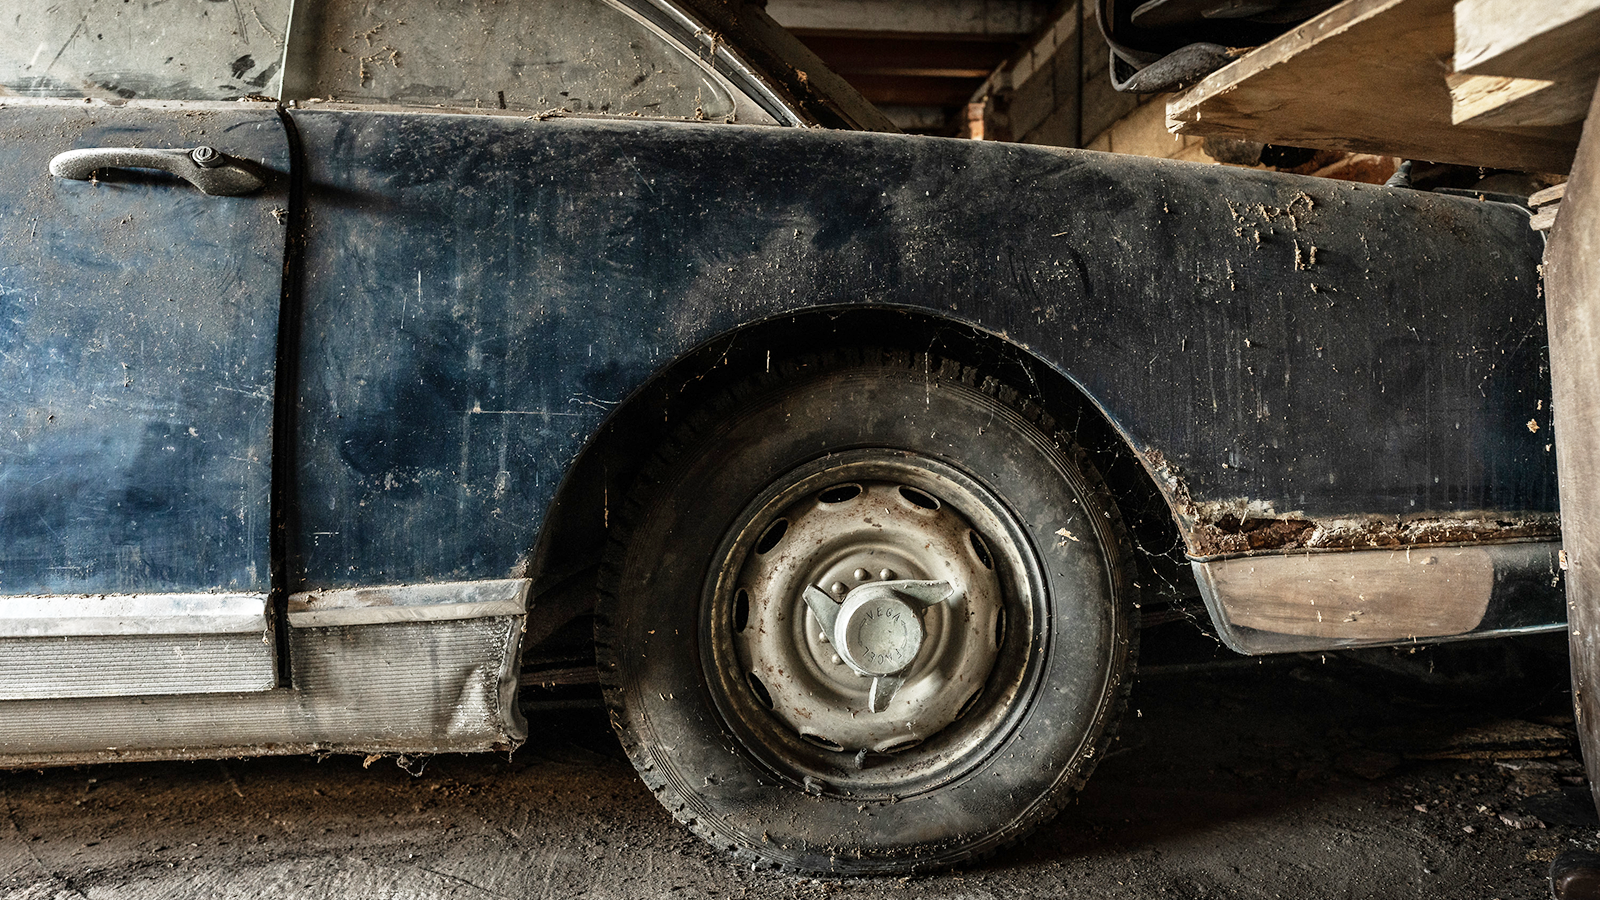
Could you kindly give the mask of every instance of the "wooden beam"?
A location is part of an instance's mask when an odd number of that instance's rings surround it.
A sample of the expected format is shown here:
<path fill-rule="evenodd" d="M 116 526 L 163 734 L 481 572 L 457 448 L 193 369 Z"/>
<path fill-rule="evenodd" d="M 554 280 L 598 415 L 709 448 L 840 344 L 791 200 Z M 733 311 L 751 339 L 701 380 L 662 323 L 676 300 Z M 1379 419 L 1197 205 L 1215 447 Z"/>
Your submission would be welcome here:
<path fill-rule="evenodd" d="M 1442 162 L 1544 172 L 1565 172 L 1573 157 L 1579 132 L 1576 126 L 1500 128 L 1453 124 L 1451 92 L 1446 80 L 1454 47 L 1452 0 L 1347 0 L 1216 72 L 1168 102 L 1168 128 L 1180 133 L 1223 136 L 1285 145 L 1373 153 Z"/>
<path fill-rule="evenodd" d="M 1587 78 L 1591 95 L 1600 65 L 1600 0 L 1459 0 L 1454 9 L 1454 53 L 1456 70 L 1467 74 L 1498 75 L 1558 81 Z"/>
<path fill-rule="evenodd" d="M 1452 83 L 1452 93 L 1456 98 L 1455 121 L 1487 126 L 1559 125 L 1583 120 L 1600 74 L 1600 0 L 1549 0 L 1540 3 L 1523 0 L 1460 0 L 1454 7 L 1455 63 L 1459 79 L 1480 79 L 1475 83 L 1462 82 L 1466 93 L 1476 93 L 1475 102 L 1466 102 Z"/>
<path fill-rule="evenodd" d="M 1493 75 L 1474 75 L 1455 73 L 1446 77 L 1452 96 L 1452 124 L 1492 128 L 1563 125 L 1581 121 L 1585 116 L 1594 88 L 1593 79 L 1553 81 Z"/>
<path fill-rule="evenodd" d="M 1554 224 L 1560 207 L 1560 202 L 1564 197 L 1567 185 L 1563 183 L 1534 193 L 1528 197 L 1528 205 L 1536 211 L 1530 220 L 1530 226 L 1536 231 L 1550 231 Z"/>
<path fill-rule="evenodd" d="M 1562 205 L 1569 207 L 1549 239 L 1544 266 L 1556 448 L 1568 608 L 1573 694 L 1584 758 L 1594 786 L 1600 784 L 1600 641 L 1600 389 L 1600 238 L 1600 150 L 1600 101 L 1592 105 L 1581 149 Z"/>
<path fill-rule="evenodd" d="M 1008 35 L 1018 37 L 1031 34 L 1045 24 L 1056 4 L 1050 0 L 767 0 L 766 12 L 785 27 L 791 29 L 917 33 Z"/>
<path fill-rule="evenodd" d="M 866 98 L 878 106 L 893 105 L 959 107 L 964 106 L 983 79 L 976 77 L 957 77 L 861 73 L 848 76 L 849 83 Z"/>
<path fill-rule="evenodd" d="M 1529 196 L 1528 201 L 1531 207 L 1538 208 L 1555 203 L 1559 203 L 1564 197 L 1567 185 L 1563 183 L 1540 190 Z"/>
<path fill-rule="evenodd" d="M 925 75 L 932 77 L 958 77 L 983 79 L 1015 52 L 1015 41 L 988 39 L 949 39 L 931 35 L 911 38 L 865 33 L 817 35 L 799 30 L 796 35 L 834 71 L 848 79 L 857 74 Z"/>

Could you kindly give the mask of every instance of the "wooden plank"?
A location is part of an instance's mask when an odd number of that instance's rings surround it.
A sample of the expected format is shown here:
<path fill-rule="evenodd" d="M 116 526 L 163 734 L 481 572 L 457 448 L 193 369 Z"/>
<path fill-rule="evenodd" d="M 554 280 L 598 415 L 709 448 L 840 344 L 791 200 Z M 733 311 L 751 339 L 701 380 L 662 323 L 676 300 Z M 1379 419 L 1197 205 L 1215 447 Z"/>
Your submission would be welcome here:
<path fill-rule="evenodd" d="M 1545 257 L 1545 279 L 1556 449 L 1561 508 L 1573 695 L 1584 759 L 1591 779 L 1591 794 L 1600 800 L 1600 388 L 1600 244 L 1600 101 L 1598 96 L 1587 121 L 1587 129 L 1562 205 L 1568 209 L 1552 233 Z"/>
<path fill-rule="evenodd" d="M 1538 208 L 1552 203 L 1556 203 L 1563 199 L 1566 189 L 1566 183 L 1562 183 L 1540 190 L 1529 196 L 1528 201 L 1531 207 Z"/>
<path fill-rule="evenodd" d="M 1454 10 L 1454 53 L 1456 70 L 1467 74 L 1498 75 L 1558 81 L 1587 81 L 1591 95 L 1600 70 L 1600 0 L 1460 0 Z"/>
<path fill-rule="evenodd" d="M 1045 24 L 1054 7 L 1050 0 L 770 0 L 764 5 L 768 14 L 786 28 L 835 32 L 879 32 L 1025 36 L 1033 33 Z"/>
<path fill-rule="evenodd" d="M 1347 0 L 1220 70 L 1168 102 L 1168 128 L 1184 134 L 1217 135 L 1288 145 L 1400 156 L 1431 161 L 1545 172 L 1564 172 L 1570 164 L 1580 130 L 1575 126 L 1496 128 L 1453 124 L 1451 93 L 1446 81 L 1454 48 L 1452 0 Z"/>
<path fill-rule="evenodd" d="M 1483 79 L 1479 82 L 1463 82 L 1468 91 L 1489 87 L 1466 103 L 1454 83 L 1451 90 L 1457 101 L 1453 114 L 1456 121 L 1491 127 L 1530 125 L 1559 125 L 1583 120 L 1600 74 L 1600 0 L 1552 0 L 1538 3 L 1525 0 L 1458 0 L 1454 10 L 1456 79 Z"/>
<path fill-rule="evenodd" d="M 1456 73 L 1446 76 L 1452 98 L 1452 124 L 1494 128 L 1562 125 L 1581 121 L 1585 116 L 1594 88 L 1592 79 L 1554 81 L 1493 75 L 1474 75 Z"/>

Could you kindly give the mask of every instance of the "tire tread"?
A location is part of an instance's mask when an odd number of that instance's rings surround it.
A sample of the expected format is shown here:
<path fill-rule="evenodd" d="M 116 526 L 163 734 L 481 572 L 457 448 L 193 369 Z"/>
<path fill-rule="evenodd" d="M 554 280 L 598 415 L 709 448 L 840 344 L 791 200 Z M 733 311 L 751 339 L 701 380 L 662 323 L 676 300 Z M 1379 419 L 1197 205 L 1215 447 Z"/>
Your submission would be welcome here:
<path fill-rule="evenodd" d="M 678 821 L 708 843 L 751 868 L 800 875 L 819 874 L 815 870 L 762 855 L 735 842 L 696 815 L 659 767 L 649 763 L 646 743 L 627 723 L 617 634 L 607 612 L 618 602 L 621 558 L 651 499 L 699 435 L 734 413 L 748 401 L 797 378 L 861 368 L 887 368 L 910 371 L 977 390 L 1004 405 L 1046 435 L 1083 476 L 1083 488 L 1108 515 L 1102 536 L 1110 539 L 1115 596 L 1130 599 L 1119 607 L 1118 637 L 1126 647 L 1126 668 L 1108 678 L 1101 701 L 1105 707 L 1102 730 L 1078 765 L 1064 774 L 1031 808 L 1022 827 L 972 848 L 873 868 L 876 874 L 921 873 L 978 863 L 1016 845 L 1059 814 L 1080 791 L 1117 736 L 1137 668 L 1136 601 L 1132 565 L 1134 546 L 1110 491 L 1090 457 L 1069 432 L 1063 431 L 1038 399 L 977 368 L 940 355 L 866 347 L 850 347 L 774 360 L 768 369 L 729 386 L 689 413 L 646 463 L 620 510 L 615 510 L 599 574 L 595 624 L 595 647 L 605 705 L 618 740 L 649 790 Z M 869 874 L 857 866 L 835 865 L 831 874 Z"/>

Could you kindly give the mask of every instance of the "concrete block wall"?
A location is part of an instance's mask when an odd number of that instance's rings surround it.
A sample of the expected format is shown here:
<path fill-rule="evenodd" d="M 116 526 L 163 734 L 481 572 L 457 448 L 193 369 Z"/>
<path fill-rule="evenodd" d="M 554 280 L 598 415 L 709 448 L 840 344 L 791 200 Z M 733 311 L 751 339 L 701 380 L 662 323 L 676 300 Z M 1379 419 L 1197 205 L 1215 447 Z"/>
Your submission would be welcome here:
<path fill-rule="evenodd" d="M 968 136 L 1057 146 L 1082 147 L 1109 140 L 1110 131 L 1127 116 L 1147 106 L 1153 114 L 1163 103 L 1116 92 L 1111 85 L 1108 67 L 1108 49 L 1101 35 L 1091 7 L 1079 1 L 1065 4 L 1055 19 L 1042 29 L 1033 42 L 991 76 L 975 96 L 969 114 Z M 1145 115 L 1135 125 L 1121 125 L 1118 143 L 1154 148 L 1158 146 L 1157 135 L 1142 133 L 1152 125 L 1165 130 L 1158 116 Z"/>
<path fill-rule="evenodd" d="M 1010 133 L 1013 140 L 1062 146 L 1076 146 L 1079 141 L 1079 88 L 1078 81 L 1079 37 L 1082 24 L 1078 4 L 1073 5 L 1044 30 L 1038 41 L 1015 61 L 1010 72 Z"/>
<path fill-rule="evenodd" d="M 1170 133 L 1166 130 L 1165 121 L 1166 95 L 1152 95 L 1111 123 L 1085 144 L 1087 149 L 1152 157 L 1175 159 L 1209 163 L 1214 161 L 1203 151 L 1201 138 Z"/>

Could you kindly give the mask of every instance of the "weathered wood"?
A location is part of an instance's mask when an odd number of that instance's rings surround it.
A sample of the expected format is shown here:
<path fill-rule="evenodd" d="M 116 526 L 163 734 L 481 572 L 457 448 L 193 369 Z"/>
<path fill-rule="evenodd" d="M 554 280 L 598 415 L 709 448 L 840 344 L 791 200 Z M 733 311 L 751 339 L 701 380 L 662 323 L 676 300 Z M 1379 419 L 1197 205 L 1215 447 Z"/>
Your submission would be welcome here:
<path fill-rule="evenodd" d="M 1566 189 L 1566 183 L 1562 183 L 1540 190 L 1529 196 L 1529 205 L 1535 208 L 1558 202 L 1563 199 Z"/>
<path fill-rule="evenodd" d="M 1482 624 L 1494 582 L 1495 564 L 1488 551 L 1473 546 L 1412 551 L 1366 551 L 1310 558 L 1305 556 L 1264 556 L 1212 564 L 1212 583 L 1217 594 L 1229 596 L 1228 616 L 1232 624 L 1275 634 L 1355 640 L 1388 641 L 1466 634 Z"/>
<path fill-rule="evenodd" d="M 1030 35 L 1044 24 L 1055 5 L 1047 0 L 770 0 L 765 4 L 766 12 L 786 28 L 810 31 L 860 31 L 898 33 Z"/>
<path fill-rule="evenodd" d="M 1565 211 L 1552 233 L 1546 256 L 1545 277 L 1556 439 L 1568 605 L 1573 697 L 1578 729 L 1593 796 L 1600 805 L 1600 390 L 1600 258 L 1600 98 L 1598 94 L 1589 114 L 1582 143 L 1561 205 Z"/>
<path fill-rule="evenodd" d="M 1454 10 L 1456 77 L 1478 86 L 1500 84 L 1491 96 L 1478 96 L 1475 104 L 1467 104 L 1453 83 L 1452 92 L 1456 98 L 1455 121 L 1487 126 L 1556 125 L 1583 120 L 1600 70 L 1600 0 L 1561 0 L 1557 2 L 1527 2 L 1523 0 L 1460 0 Z"/>
<path fill-rule="evenodd" d="M 1594 87 L 1588 79 L 1555 81 L 1494 75 L 1476 75 L 1454 73 L 1446 77 L 1452 95 L 1452 124 L 1494 128 L 1563 125 L 1583 120 Z"/>
<path fill-rule="evenodd" d="M 1456 71 L 1472 74 L 1499 75 L 1550 80 L 1586 81 L 1588 90 L 1593 93 L 1596 74 L 1600 69 L 1600 0 L 1459 0 L 1454 11 L 1454 59 Z"/>
<path fill-rule="evenodd" d="M 1580 134 L 1576 126 L 1500 128 L 1453 124 L 1451 92 L 1446 81 L 1454 45 L 1451 0 L 1347 0 L 1211 75 L 1168 103 L 1169 128 L 1181 133 L 1225 136 L 1288 145 L 1386 154 L 1435 161 L 1536 171 L 1566 171 Z"/>

